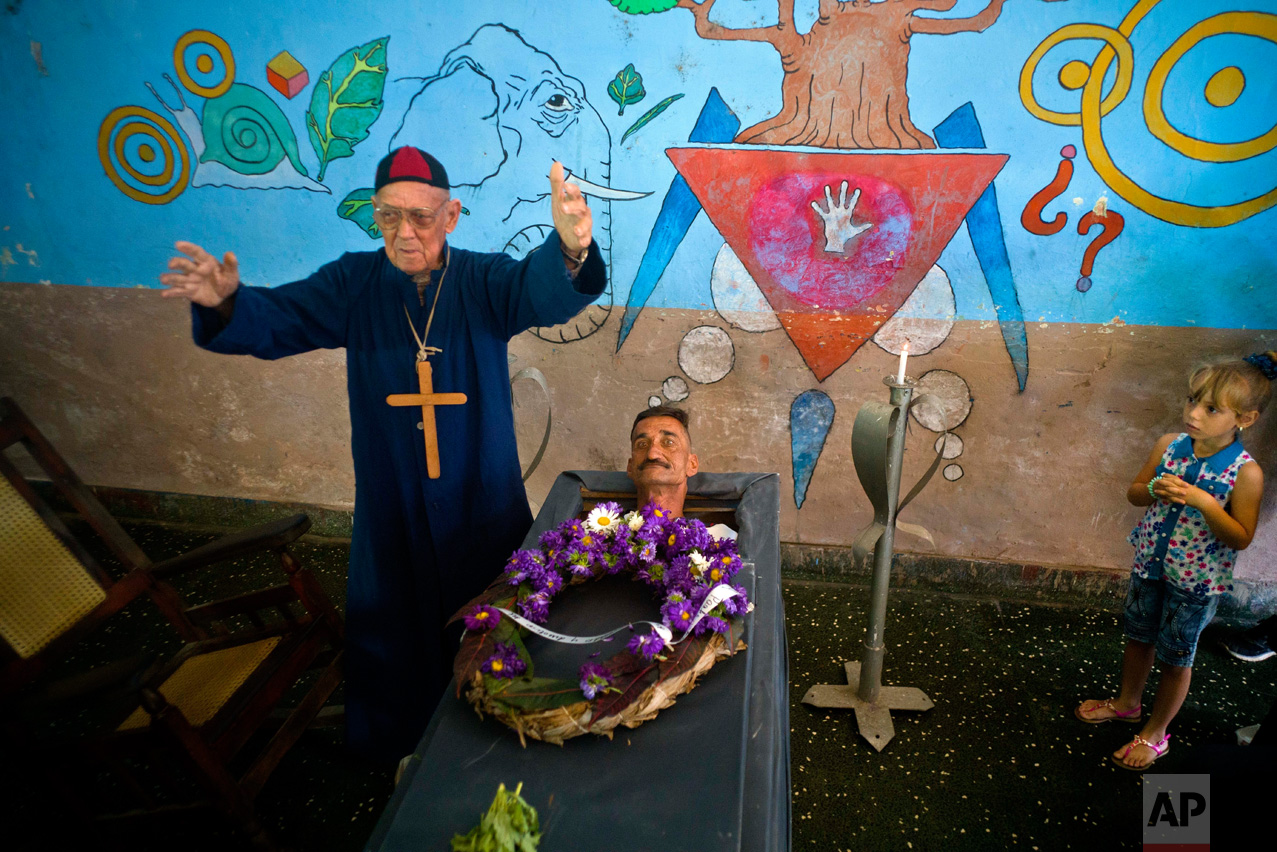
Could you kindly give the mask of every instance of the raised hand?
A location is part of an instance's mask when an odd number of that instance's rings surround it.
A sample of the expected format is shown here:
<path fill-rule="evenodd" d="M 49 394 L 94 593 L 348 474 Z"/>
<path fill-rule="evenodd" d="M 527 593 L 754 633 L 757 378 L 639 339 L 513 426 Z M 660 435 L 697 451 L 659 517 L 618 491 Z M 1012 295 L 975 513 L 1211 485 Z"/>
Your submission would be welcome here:
<path fill-rule="evenodd" d="M 841 184 L 839 199 L 836 205 L 833 201 L 830 188 L 827 184 L 824 189 L 827 209 L 823 209 L 817 201 L 812 201 L 811 206 L 823 222 L 826 241 L 825 252 L 844 253 L 845 243 L 860 233 L 873 227 L 872 222 L 854 226 L 850 218 L 860 196 L 860 188 L 855 189 L 848 205 L 846 196 L 848 182 L 844 180 Z"/>
<path fill-rule="evenodd" d="M 554 225 L 565 250 L 575 256 L 590 245 L 592 240 L 592 214 L 577 184 L 565 183 L 565 170 L 561 163 L 554 161 L 550 173 L 551 195 L 551 206 Z"/>
<path fill-rule="evenodd" d="M 240 284 L 237 260 L 233 252 L 226 252 L 220 263 L 215 257 L 198 245 L 184 241 L 178 241 L 174 247 L 184 255 L 171 258 L 168 263 L 169 271 L 160 275 L 159 279 L 166 289 L 161 293 L 165 297 L 181 297 L 201 306 L 216 308 L 235 292 Z"/>

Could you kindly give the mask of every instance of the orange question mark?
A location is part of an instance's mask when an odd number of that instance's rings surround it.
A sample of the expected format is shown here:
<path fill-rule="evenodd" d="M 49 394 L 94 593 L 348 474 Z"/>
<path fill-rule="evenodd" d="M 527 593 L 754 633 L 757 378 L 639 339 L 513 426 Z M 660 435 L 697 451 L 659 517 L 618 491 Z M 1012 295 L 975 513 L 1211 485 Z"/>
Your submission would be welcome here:
<path fill-rule="evenodd" d="M 1078 291 L 1084 293 L 1090 290 L 1092 286 L 1091 274 L 1096 256 L 1099 250 L 1115 239 L 1124 230 L 1124 216 L 1111 210 L 1099 215 L 1094 211 L 1088 212 L 1080 218 L 1077 228 L 1079 235 L 1086 235 L 1095 224 L 1101 226 L 1102 231 L 1088 246 L 1085 252 L 1076 286 Z"/>

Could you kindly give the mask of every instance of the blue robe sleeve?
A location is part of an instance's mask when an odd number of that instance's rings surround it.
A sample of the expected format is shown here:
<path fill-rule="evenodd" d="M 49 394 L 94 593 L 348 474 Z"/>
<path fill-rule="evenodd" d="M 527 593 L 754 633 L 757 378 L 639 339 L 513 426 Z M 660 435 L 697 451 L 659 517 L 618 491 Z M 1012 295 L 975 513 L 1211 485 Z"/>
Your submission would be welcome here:
<path fill-rule="evenodd" d="M 602 294 L 607 286 L 607 271 L 596 245 L 592 244 L 587 260 L 574 279 L 566 270 L 557 233 L 552 232 L 543 244 L 519 261 L 502 254 L 484 255 L 481 272 L 472 279 L 477 294 L 494 321 L 508 339 L 532 327 L 554 325 L 569 320 Z"/>
<path fill-rule="evenodd" d="M 271 360 L 320 348 L 345 347 L 352 281 L 359 280 L 357 265 L 359 256 L 347 254 L 303 280 L 273 288 L 240 285 L 236 292 L 233 313 L 229 322 L 224 321 L 216 310 L 192 304 L 193 337 L 197 345 L 210 351 L 225 354 L 245 354 Z"/>

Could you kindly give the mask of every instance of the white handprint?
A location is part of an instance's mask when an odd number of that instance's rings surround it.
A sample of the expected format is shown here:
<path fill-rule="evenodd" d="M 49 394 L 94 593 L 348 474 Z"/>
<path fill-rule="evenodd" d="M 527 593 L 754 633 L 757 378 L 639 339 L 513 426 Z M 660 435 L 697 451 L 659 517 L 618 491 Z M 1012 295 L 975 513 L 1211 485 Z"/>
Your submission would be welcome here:
<path fill-rule="evenodd" d="M 860 195 L 860 188 L 855 189 L 849 203 L 846 198 L 848 182 L 844 180 L 841 184 L 839 199 L 836 205 L 833 200 L 830 185 L 824 187 L 828 210 L 822 209 L 817 201 L 812 201 L 811 206 L 823 221 L 826 241 L 825 252 L 844 253 L 845 243 L 860 233 L 873 227 L 872 222 L 859 225 L 852 224 L 851 217 Z"/>

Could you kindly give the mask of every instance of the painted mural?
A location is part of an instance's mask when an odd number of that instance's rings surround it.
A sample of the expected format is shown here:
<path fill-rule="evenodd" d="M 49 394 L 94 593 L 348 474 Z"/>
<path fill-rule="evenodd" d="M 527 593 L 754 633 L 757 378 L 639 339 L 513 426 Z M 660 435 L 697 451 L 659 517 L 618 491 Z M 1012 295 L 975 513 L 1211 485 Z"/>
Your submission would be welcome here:
<path fill-rule="evenodd" d="M 595 334 L 629 357 L 668 311 L 713 311 L 716 321 L 688 323 L 675 350 L 656 355 L 631 403 L 662 401 L 713 408 L 717 386 L 764 346 L 787 340 L 805 370 L 787 389 L 794 506 L 802 507 L 842 401 L 827 393 L 830 377 L 863 361 L 865 348 L 897 354 L 908 344 L 927 398 L 913 420 L 935 434 L 945 481 L 962 479 L 963 425 L 977 397 L 948 339 L 956 321 L 995 322 L 1005 347 L 1005 383 L 979 392 L 1022 395 L 1043 365 L 1029 363 L 1034 323 L 1277 328 L 1277 301 L 1268 288 L 1239 289 L 1277 266 L 1272 234 L 1277 198 L 1277 15 L 1230 0 L 852 0 L 568 0 L 554 13 L 494 0 L 393 10 L 309 0 L 273 7 L 232 0 L 213 9 L 142 0 L 128 23 L 87 2 L 13 5 L 0 28 L 0 94 L 28 115 L 0 140 L 7 162 L 24 164 L 1 185 L 0 280 L 151 288 L 175 238 L 190 238 L 240 256 L 246 281 L 277 284 L 306 274 L 341 251 L 372 249 L 371 177 L 378 158 L 405 141 L 427 147 L 446 164 L 465 213 L 453 240 L 469 248 L 524 254 L 551 229 L 544 176 L 559 159 L 589 197 L 611 285 L 595 305 L 566 325 L 531 332 L 567 355 Z M 51 239 L 49 225 L 69 203 L 93 213 L 94 225 L 74 241 Z"/>

